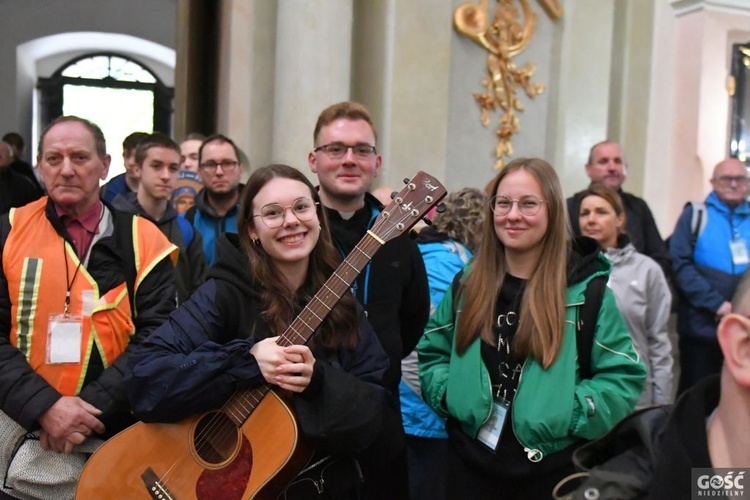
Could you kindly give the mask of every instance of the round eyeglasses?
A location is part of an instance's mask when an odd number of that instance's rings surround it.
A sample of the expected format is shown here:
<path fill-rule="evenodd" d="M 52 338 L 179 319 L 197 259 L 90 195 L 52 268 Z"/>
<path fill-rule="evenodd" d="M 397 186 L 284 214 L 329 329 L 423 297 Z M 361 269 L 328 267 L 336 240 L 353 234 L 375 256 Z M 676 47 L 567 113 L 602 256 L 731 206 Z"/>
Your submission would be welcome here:
<path fill-rule="evenodd" d="M 253 217 L 260 217 L 263 222 L 268 228 L 273 229 L 280 227 L 284 224 L 287 209 L 291 209 L 296 218 L 300 221 L 307 221 L 312 219 L 316 212 L 316 206 L 318 203 L 307 197 L 302 197 L 294 201 L 291 205 L 285 206 L 278 204 L 269 204 L 262 207 L 259 214 L 254 214 Z"/>
<path fill-rule="evenodd" d="M 497 195 L 490 199 L 490 207 L 495 215 L 507 215 L 512 209 L 514 203 L 516 203 L 521 214 L 528 216 L 533 216 L 537 214 L 541 208 L 542 204 L 547 201 L 537 198 L 536 196 L 530 195 L 523 196 L 519 199 L 513 199 L 504 195 Z"/>

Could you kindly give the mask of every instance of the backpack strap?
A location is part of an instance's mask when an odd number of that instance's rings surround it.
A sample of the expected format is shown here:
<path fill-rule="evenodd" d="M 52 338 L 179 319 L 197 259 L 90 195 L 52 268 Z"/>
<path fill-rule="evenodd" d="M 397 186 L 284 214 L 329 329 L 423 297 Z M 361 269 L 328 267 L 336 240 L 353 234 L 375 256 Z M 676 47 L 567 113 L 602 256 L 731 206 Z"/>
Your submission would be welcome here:
<path fill-rule="evenodd" d="M 691 229 L 691 246 L 695 247 L 699 234 L 705 227 L 707 222 L 705 217 L 706 213 L 706 208 L 704 203 L 700 202 L 689 202 L 692 208 Z"/>
<path fill-rule="evenodd" d="M 608 276 L 598 276 L 591 279 L 587 285 L 584 295 L 584 303 L 581 308 L 581 313 L 576 328 L 576 339 L 578 356 L 579 370 L 581 379 L 590 379 L 593 375 L 591 369 L 591 355 L 593 346 L 596 324 L 604 293 L 608 280 Z"/>

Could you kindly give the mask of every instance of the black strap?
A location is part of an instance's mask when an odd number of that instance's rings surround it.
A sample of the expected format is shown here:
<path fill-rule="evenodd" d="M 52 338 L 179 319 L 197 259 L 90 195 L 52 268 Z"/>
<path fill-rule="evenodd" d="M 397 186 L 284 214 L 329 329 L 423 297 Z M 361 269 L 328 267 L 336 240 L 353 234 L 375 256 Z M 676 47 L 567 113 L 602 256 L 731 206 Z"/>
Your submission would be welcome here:
<path fill-rule="evenodd" d="M 693 229 L 691 241 L 691 246 L 694 248 L 697 241 L 701 226 L 703 215 L 704 215 L 705 207 L 699 207 L 695 226 L 691 229 Z"/>
<path fill-rule="evenodd" d="M 581 379 L 590 379 L 593 375 L 591 369 L 591 356 L 593 345 L 597 320 L 608 278 L 607 276 L 598 276 L 591 279 L 588 284 L 584 293 L 584 303 L 581 307 L 580 315 L 576 330 L 576 339 L 578 356 L 579 370 Z"/>

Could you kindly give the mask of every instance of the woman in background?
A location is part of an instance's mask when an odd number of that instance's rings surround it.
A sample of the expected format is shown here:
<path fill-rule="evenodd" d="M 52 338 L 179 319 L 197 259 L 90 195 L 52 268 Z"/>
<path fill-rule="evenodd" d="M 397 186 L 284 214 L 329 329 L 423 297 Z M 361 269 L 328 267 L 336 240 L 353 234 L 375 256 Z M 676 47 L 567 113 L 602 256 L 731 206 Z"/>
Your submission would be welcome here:
<path fill-rule="evenodd" d="M 637 252 L 625 232 L 625 213 L 621 198 L 617 193 L 601 185 L 594 184 L 584 191 L 580 207 L 579 221 L 582 234 L 597 239 L 613 266 L 608 285 L 614 293 L 618 307 L 624 318 L 632 335 L 635 347 L 646 364 L 647 378 L 644 390 L 635 409 L 656 405 L 672 403 L 673 397 L 673 361 L 667 327 L 670 312 L 671 294 L 665 277 L 659 265 L 649 257 Z"/>

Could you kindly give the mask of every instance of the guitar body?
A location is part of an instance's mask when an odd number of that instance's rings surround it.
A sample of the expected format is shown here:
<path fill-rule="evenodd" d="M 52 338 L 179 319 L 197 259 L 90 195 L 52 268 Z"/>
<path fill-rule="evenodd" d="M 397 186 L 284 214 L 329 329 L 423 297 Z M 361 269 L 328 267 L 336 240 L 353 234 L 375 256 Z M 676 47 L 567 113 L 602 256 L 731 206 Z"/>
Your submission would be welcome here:
<path fill-rule="evenodd" d="M 312 456 L 312 450 L 304 444 L 292 411 L 283 399 L 274 391 L 270 391 L 240 428 L 221 412 L 211 412 L 190 418 L 175 424 L 152 424 L 138 423 L 114 436 L 93 454 L 83 470 L 76 493 L 76 499 L 111 498 L 145 499 L 160 498 L 209 500 L 275 499 L 284 488 L 302 469 Z"/>

